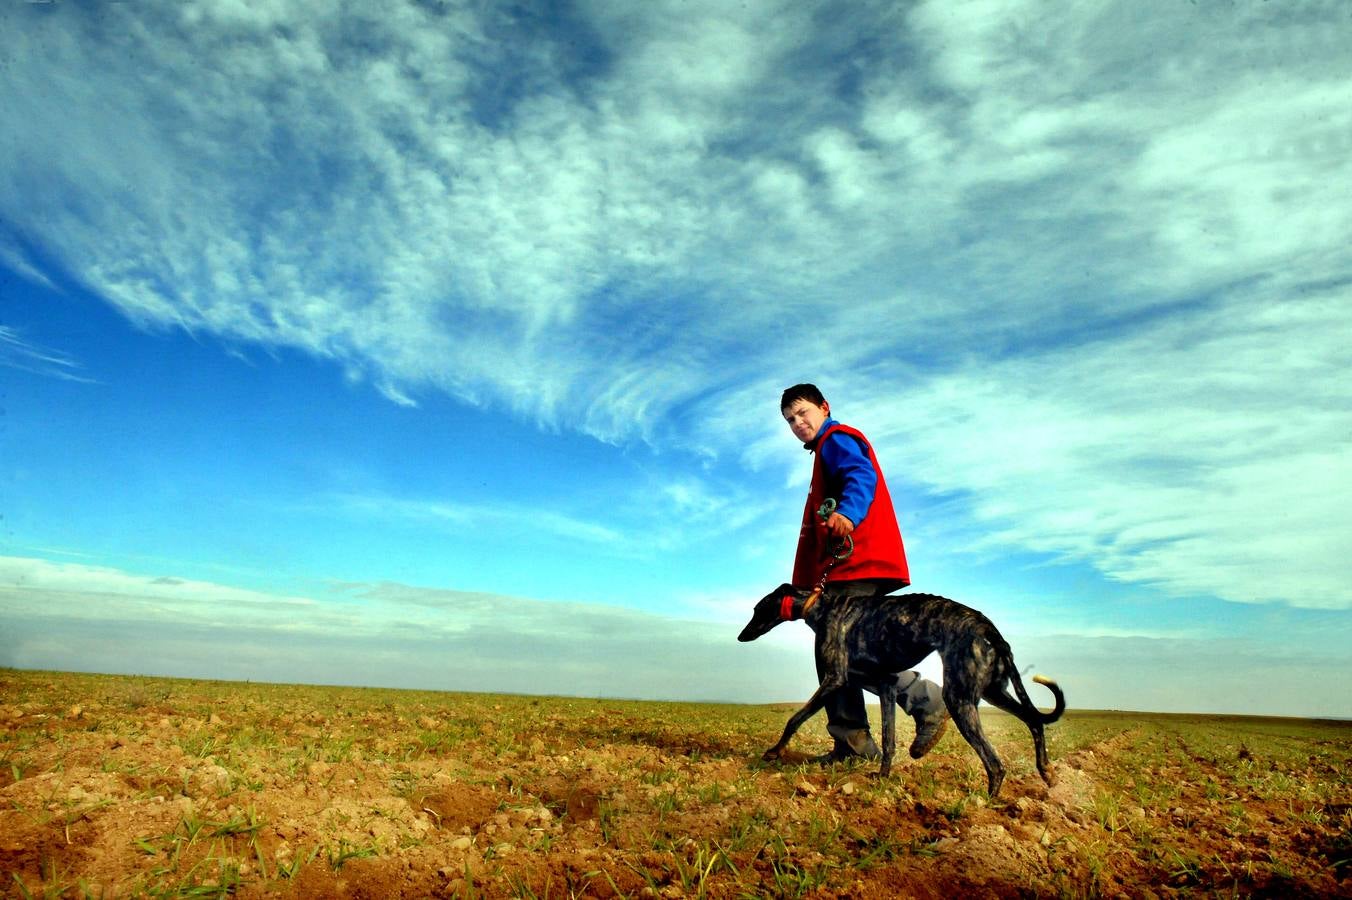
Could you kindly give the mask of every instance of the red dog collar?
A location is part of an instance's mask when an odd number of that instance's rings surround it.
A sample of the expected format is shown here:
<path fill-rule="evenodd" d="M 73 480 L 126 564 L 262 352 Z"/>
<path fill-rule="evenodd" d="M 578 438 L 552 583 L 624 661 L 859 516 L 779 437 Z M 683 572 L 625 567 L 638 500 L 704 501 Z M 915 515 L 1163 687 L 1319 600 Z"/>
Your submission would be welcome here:
<path fill-rule="evenodd" d="M 794 597 L 790 594 L 786 594 L 781 598 L 780 613 L 781 620 L 788 621 L 793 620 L 793 613 Z"/>

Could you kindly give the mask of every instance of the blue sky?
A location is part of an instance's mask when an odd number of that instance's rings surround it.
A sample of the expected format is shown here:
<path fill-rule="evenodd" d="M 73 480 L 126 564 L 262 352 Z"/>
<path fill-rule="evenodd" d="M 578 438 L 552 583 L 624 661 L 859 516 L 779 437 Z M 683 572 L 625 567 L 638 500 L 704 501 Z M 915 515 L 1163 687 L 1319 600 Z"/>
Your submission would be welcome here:
<path fill-rule="evenodd" d="M 793 624 L 750 646 L 734 642 L 752 603 L 788 575 L 810 462 L 778 417 L 779 391 L 800 380 L 820 384 L 838 416 L 871 436 L 898 505 L 916 589 L 946 594 L 987 612 L 1011 640 L 1019 663 L 1056 678 L 1076 707 L 1351 716 L 1352 256 L 1352 18 L 1342 3 L 954 3 L 334 4 L 217 2 L 4 4 L 0 207 L 0 665 L 263 680 L 754 702 L 805 698 L 813 686 L 809 632 Z"/>

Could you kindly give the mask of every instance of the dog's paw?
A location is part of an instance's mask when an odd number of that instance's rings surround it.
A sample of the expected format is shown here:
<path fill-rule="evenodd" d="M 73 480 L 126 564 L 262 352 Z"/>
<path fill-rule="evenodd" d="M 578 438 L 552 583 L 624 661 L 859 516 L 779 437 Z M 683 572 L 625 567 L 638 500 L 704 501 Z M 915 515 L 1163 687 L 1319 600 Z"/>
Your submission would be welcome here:
<path fill-rule="evenodd" d="M 761 758 L 763 762 L 773 762 L 780 759 L 780 751 L 778 747 L 773 747 L 764 752 Z"/>

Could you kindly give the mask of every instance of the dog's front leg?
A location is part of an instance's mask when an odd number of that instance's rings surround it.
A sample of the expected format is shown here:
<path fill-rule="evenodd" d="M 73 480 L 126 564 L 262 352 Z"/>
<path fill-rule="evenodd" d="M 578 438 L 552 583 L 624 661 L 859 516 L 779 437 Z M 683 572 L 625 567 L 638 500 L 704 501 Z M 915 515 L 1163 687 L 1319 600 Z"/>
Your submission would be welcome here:
<path fill-rule="evenodd" d="M 831 693 L 845 686 L 848 680 L 849 662 L 847 638 L 850 625 L 857 616 L 851 614 L 851 607 L 833 605 L 826 617 L 807 620 L 816 634 L 814 651 L 818 660 L 819 686 L 806 704 L 789 719 L 779 741 L 763 754 L 762 760 L 771 761 L 779 758 L 794 733 L 812 716 L 822 709 Z"/>
<path fill-rule="evenodd" d="M 823 708 L 828 694 L 844 685 L 844 679 L 829 678 L 821 683 L 808 702 L 789 719 L 778 742 L 761 756 L 764 761 L 773 761 L 778 759 L 794 734 L 806 721 Z"/>
<path fill-rule="evenodd" d="M 883 744 L 880 777 L 885 778 L 889 776 L 896 747 L 896 710 L 897 688 L 895 677 L 889 675 L 883 678 L 878 691 L 881 704 L 881 717 Z"/>

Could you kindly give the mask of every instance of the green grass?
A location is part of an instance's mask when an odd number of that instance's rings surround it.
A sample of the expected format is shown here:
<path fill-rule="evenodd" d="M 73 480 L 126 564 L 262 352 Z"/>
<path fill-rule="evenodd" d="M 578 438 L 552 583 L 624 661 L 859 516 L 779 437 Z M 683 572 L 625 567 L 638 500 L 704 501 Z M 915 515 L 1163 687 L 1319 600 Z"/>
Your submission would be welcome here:
<path fill-rule="evenodd" d="M 462 896 L 582 896 L 590 890 L 708 897 L 828 895 L 856 890 L 878 895 L 908 884 L 934 886 L 981 829 L 1005 828 L 1040 865 L 998 883 L 999 891 L 1052 896 L 1188 894 L 1325 893 L 1350 875 L 1352 727 L 1344 723 L 1214 716 L 1178 716 L 1072 710 L 1047 732 L 1049 752 L 1063 782 L 1055 804 L 1035 772 L 1027 729 L 1009 715 L 983 709 L 983 722 L 1009 771 L 999 803 L 986 802 L 984 769 L 953 729 L 925 761 L 899 760 L 892 778 L 878 781 L 874 764 L 823 769 L 807 762 L 763 765 L 759 755 L 778 735 L 791 708 L 163 680 L 0 670 L 0 778 L 11 826 L 44 843 L 42 861 L 1 875 L 14 896 L 223 896 L 248 888 L 279 893 L 304 874 L 361 882 L 364 860 L 405 860 L 411 872 L 452 872 Z M 116 846 L 98 846 L 100 854 L 124 853 L 125 876 L 114 886 L 92 882 L 81 851 L 124 816 L 153 816 Z M 805 756 L 829 745 L 820 716 L 797 735 L 790 749 Z M 467 833 L 468 848 L 451 849 Z"/>

